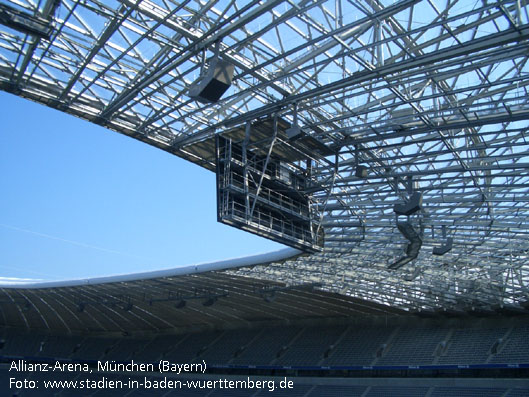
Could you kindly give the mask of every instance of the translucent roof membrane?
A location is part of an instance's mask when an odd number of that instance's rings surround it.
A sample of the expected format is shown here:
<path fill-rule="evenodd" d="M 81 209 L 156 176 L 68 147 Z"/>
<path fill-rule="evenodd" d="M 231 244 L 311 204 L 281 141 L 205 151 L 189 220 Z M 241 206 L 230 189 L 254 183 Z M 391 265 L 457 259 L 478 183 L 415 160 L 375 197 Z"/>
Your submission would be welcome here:
<path fill-rule="evenodd" d="M 326 237 L 324 252 L 280 264 L 241 269 L 239 274 L 293 282 L 321 282 L 324 289 L 414 310 L 421 309 L 478 307 L 484 309 L 528 301 L 529 265 L 529 188 L 528 87 L 529 22 L 527 1 L 421 1 L 277 0 L 263 1 L 49 0 L 39 3 L 6 0 L 2 5 L 48 20 L 53 29 L 50 41 L 16 28 L 0 25 L 0 88 L 71 113 L 208 167 L 208 159 L 190 155 L 189 146 L 239 124 L 277 115 L 292 123 L 295 104 L 301 128 L 337 155 L 322 157 L 314 153 L 313 174 L 317 181 L 314 197 L 323 212 Z M 202 104 L 187 97 L 189 85 L 199 77 L 205 62 L 212 57 L 218 41 L 222 58 L 235 65 L 235 76 L 230 88 L 217 104 Z M 422 193 L 422 209 L 408 218 L 423 242 L 417 258 L 398 270 L 387 269 L 402 255 L 408 242 L 398 230 L 393 205 L 404 202 L 413 191 Z M 433 256 L 433 249 L 444 245 L 452 237 L 453 249 L 441 256 Z M 368 168 L 367 178 L 355 176 L 358 163 Z"/>

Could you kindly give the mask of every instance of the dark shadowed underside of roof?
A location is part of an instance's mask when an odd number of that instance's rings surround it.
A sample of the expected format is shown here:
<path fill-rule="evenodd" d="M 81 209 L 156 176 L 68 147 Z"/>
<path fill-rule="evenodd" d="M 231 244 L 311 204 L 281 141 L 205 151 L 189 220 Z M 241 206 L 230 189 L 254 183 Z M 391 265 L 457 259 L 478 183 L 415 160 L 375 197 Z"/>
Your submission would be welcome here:
<path fill-rule="evenodd" d="M 168 294 L 180 280 L 164 280 L 36 291 L 4 290 L 1 305 L 4 323 L 17 326 L 79 328 L 118 330 L 125 324 L 147 330 L 185 325 L 242 324 L 252 319 L 281 319 L 314 316 L 353 315 L 367 299 L 366 310 L 398 311 L 463 310 L 491 311 L 500 306 L 522 311 L 529 294 L 529 145 L 527 140 L 529 113 L 529 14 L 527 1 L 327 0 L 271 1 L 76 0 L 2 1 L 0 33 L 0 89 L 72 114 L 162 149 L 212 170 L 211 140 L 216 135 L 276 115 L 290 124 L 294 122 L 294 111 L 312 146 L 313 199 L 323 214 L 325 241 L 323 252 L 283 262 L 219 274 L 188 277 L 186 284 L 205 283 L 230 292 L 207 308 L 195 298 L 184 309 L 175 309 L 173 301 L 147 304 L 150 293 Z M 212 57 L 216 42 L 224 60 L 236 67 L 232 86 L 217 103 L 200 103 L 188 97 L 189 87 L 198 77 L 205 60 Z M 420 248 L 406 266 L 393 271 L 387 267 L 403 256 L 407 241 L 398 229 L 393 205 L 403 203 L 414 191 L 422 194 L 422 208 L 408 218 L 421 238 Z M 250 293 L 253 283 L 282 283 L 290 288 L 294 282 L 314 285 L 318 292 L 282 290 L 271 304 Z M 106 297 L 134 295 L 132 311 L 99 303 Z M 433 255 L 434 249 L 443 250 L 448 238 L 453 238 L 453 249 L 441 256 Z M 367 176 L 357 177 L 357 165 L 365 166 Z"/>
<path fill-rule="evenodd" d="M 280 283 L 230 275 L 223 272 L 209 272 L 198 274 L 154 279 L 80 286 L 33 289 L 15 288 L 0 288 L 0 323 L 5 326 L 46 331 L 53 333 L 97 333 L 116 332 L 139 333 L 178 332 L 258 326 L 262 324 L 288 324 L 298 321 L 345 319 L 360 316 L 389 315 L 406 313 L 399 309 L 333 293 L 315 290 L 310 286 L 288 287 Z"/>

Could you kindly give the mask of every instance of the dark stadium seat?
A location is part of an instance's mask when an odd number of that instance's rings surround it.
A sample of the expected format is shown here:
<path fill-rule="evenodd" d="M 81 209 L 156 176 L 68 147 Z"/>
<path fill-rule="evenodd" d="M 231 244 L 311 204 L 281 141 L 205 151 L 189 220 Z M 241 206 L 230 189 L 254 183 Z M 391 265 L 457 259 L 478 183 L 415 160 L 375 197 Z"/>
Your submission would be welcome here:
<path fill-rule="evenodd" d="M 236 330 L 225 333 L 211 345 L 209 349 L 201 356 L 208 364 L 227 364 L 232 360 L 239 349 L 243 348 L 253 340 L 259 337 L 260 333 L 258 330 L 252 330 L 245 329 L 241 330 Z"/>
<path fill-rule="evenodd" d="M 283 346 L 288 346 L 295 336 L 301 332 L 301 328 L 295 327 L 287 327 L 285 328 L 270 328 L 263 331 L 262 335 L 258 340 L 254 340 L 239 356 L 232 361 L 233 364 L 244 365 L 268 365 L 277 359 L 277 354 Z"/>
<path fill-rule="evenodd" d="M 202 333 L 192 334 L 188 335 L 183 343 L 178 344 L 172 349 L 164 354 L 163 357 L 171 362 L 186 363 L 190 363 L 197 360 L 202 362 L 202 355 L 206 353 L 209 346 L 213 344 L 220 336 L 222 332 L 206 332 Z"/>
<path fill-rule="evenodd" d="M 323 359 L 323 355 L 329 346 L 337 342 L 346 329 L 343 325 L 330 328 L 317 328 L 319 327 L 305 328 L 303 331 L 289 347 L 286 351 L 284 355 L 277 359 L 276 363 L 280 365 L 306 365 L 304 366 L 317 365 Z"/>
<path fill-rule="evenodd" d="M 430 395 L 432 397 L 498 397 L 502 397 L 507 391 L 507 389 L 493 388 L 471 387 L 436 387 Z"/>
<path fill-rule="evenodd" d="M 135 353 L 134 359 L 143 362 L 155 362 L 162 358 L 162 357 L 166 352 L 171 350 L 174 346 L 183 341 L 186 337 L 186 335 L 162 335 L 160 336 L 156 336 L 152 339 Z"/>
<path fill-rule="evenodd" d="M 373 386 L 365 396 L 366 397 L 389 397 L 387 396 L 396 397 L 424 397 L 429 390 L 429 387 L 406 387 L 384 386 Z"/>
<path fill-rule="evenodd" d="M 325 365 L 372 365 L 375 358 L 376 351 L 380 345 L 386 342 L 390 336 L 396 329 L 392 327 L 368 327 L 350 326 L 348 330 L 341 340 L 337 343 L 329 357 L 322 363 Z"/>
<path fill-rule="evenodd" d="M 364 386 L 340 386 L 326 385 L 324 386 L 320 385 L 312 389 L 308 397 L 341 397 L 345 396 L 352 397 L 361 397 L 368 387 Z"/>
<path fill-rule="evenodd" d="M 417 328 L 403 327 L 398 330 L 397 334 L 393 339 L 390 345 L 382 357 L 376 361 L 376 365 L 420 365 L 433 364 L 435 350 L 440 341 L 448 334 L 449 328 L 434 327 L 424 328 Z"/>
<path fill-rule="evenodd" d="M 515 326 L 500 348 L 498 353 L 494 355 L 490 361 L 492 363 L 522 363 L 529 362 L 529 326 Z"/>
<path fill-rule="evenodd" d="M 486 363 L 490 354 L 490 349 L 496 340 L 504 336 L 508 329 L 504 327 L 486 328 L 476 328 L 466 327 L 461 329 L 456 329 L 449 340 L 449 344 L 445 352 L 439 359 L 438 364 L 473 364 Z"/>

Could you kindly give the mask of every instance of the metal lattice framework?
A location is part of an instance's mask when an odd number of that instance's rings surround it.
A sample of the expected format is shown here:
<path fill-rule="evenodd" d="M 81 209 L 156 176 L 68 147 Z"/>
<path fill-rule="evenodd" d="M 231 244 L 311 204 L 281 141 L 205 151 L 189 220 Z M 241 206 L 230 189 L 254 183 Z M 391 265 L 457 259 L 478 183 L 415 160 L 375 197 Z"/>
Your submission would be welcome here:
<path fill-rule="evenodd" d="M 412 310 L 440 308 L 481 308 L 527 302 L 529 277 L 529 64 L 529 8 L 526 1 L 402 0 L 277 0 L 229 1 L 183 0 L 0 0 L 1 10 L 14 9 L 49 22 L 50 38 L 0 24 L 0 88 L 75 115 L 156 146 L 211 169 L 211 160 L 192 152 L 193 145 L 235 126 L 277 114 L 291 122 L 295 105 L 300 125 L 337 155 L 327 157 L 315 156 L 313 172 L 320 186 L 315 195 L 322 211 L 326 238 L 324 252 L 277 264 L 238 270 L 238 274 L 291 282 L 319 282 L 322 288 Z M 212 54 L 218 41 L 222 57 L 236 66 L 233 86 L 217 104 L 200 104 L 186 96 L 189 85 L 199 77 L 202 65 Z M 423 209 L 408 219 L 421 234 L 422 244 L 417 260 L 397 270 L 388 270 L 388 265 L 401 256 L 406 241 L 397 229 L 393 205 L 404 201 L 411 190 L 423 193 Z M 454 241 L 452 250 L 442 256 L 432 256 L 432 249 L 443 244 L 442 228 Z M 361 164 L 368 168 L 368 178 L 355 177 L 355 166 Z"/>

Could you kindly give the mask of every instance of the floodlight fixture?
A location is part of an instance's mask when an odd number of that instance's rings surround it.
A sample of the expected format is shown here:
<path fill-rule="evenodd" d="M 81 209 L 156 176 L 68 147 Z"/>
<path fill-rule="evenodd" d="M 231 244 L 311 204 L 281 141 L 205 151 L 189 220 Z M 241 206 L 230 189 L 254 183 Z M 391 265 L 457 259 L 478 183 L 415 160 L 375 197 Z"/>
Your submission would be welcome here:
<path fill-rule="evenodd" d="M 293 123 L 291 127 L 285 130 L 285 132 L 289 141 L 293 141 L 302 137 L 304 134 L 303 130 L 299 127 L 298 123 L 297 110 L 297 104 L 294 104 L 293 117 Z"/>
<path fill-rule="evenodd" d="M 355 169 L 355 176 L 358 178 L 362 179 L 367 178 L 368 173 L 368 169 L 366 166 L 362 165 L 357 165 Z"/>
<path fill-rule="evenodd" d="M 188 96 L 202 103 L 216 103 L 228 89 L 231 85 L 234 73 L 234 65 L 228 61 L 220 57 L 220 42 L 216 42 L 215 54 L 209 61 L 207 69 L 204 74 L 200 77 L 190 86 Z"/>
<path fill-rule="evenodd" d="M 176 308 L 180 309 L 185 307 L 187 303 L 184 299 L 182 299 L 178 301 L 175 304 L 175 308 Z"/>
<path fill-rule="evenodd" d="M 272 293 L 263 294 L 263 298 L 266 302 L 271 303 L 275 301 L 276 297 L 275 291 L 270 292 Z"/>
<path fill-rule="evenodd" d="M 355 144 L 355 176 L 358 178 L 362 179 L 367 178 L 368 173 L 368 169 L 366 166 L 359 164 L 359 146 Z"/>
<path fill-rule="evenodd" d="M 212 296 L 208 298 L 203 302 L 203 306 L 208 307 L 213 305 L 218 299 L 216 296 Z"/>

